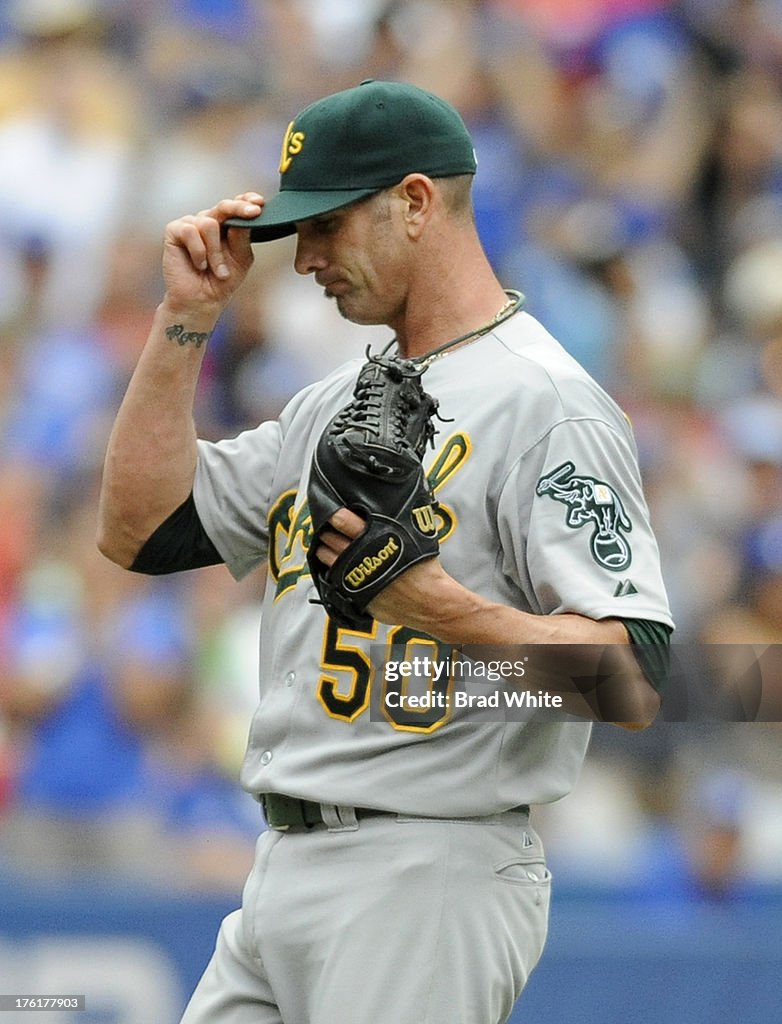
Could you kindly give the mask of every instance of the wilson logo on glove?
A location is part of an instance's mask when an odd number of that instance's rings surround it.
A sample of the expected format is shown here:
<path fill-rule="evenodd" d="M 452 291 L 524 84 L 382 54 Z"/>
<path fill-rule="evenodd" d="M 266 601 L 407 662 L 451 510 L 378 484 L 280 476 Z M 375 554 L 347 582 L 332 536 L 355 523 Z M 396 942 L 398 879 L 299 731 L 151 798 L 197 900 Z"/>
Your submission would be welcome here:
<path fill-rule="evenodd" d="M 370 555 L 365 557 L 354 567 L 344 574 L 345 584 L 354 590 L 358 590 L 373 578 L 380 569 L 391 567 L 398 558 L 401 552 L 401 547 L 393 537 L 389 537 L 386 545 L 374 556 Z"/>
<path fill-rule="evenodd" d="M 433 535 L 437 532 L 437 528 L 433 506 L 430 504 L 410 510 L 413 518 L 415 525 L 422 534 L 429 535 Z"/>

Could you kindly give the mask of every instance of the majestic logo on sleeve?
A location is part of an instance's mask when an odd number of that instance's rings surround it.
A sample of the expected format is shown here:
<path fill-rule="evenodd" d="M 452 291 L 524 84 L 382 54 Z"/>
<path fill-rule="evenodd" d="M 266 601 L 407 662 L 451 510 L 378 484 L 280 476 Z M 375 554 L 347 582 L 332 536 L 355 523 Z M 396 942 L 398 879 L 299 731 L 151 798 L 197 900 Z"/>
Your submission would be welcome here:
<path fill-rule="evenodd" d="M 540 496 L 547 496 L 566 505 L 568 509 L 566 521 L 568 527 L 576 529 L 591 523 L 593 528 L 590 544 L 591 553 L 597 563 L 610 571 L 620 572 L 629 566 L 632 556 L 630 546 L 622 532 L 631 532 L 632 525 L 619 496 L 608 484 L 590 477 L 576 475 L 573 462 L 565 462 L 551 472 L 541 477 L 536 486 L 536 493 Z"/>

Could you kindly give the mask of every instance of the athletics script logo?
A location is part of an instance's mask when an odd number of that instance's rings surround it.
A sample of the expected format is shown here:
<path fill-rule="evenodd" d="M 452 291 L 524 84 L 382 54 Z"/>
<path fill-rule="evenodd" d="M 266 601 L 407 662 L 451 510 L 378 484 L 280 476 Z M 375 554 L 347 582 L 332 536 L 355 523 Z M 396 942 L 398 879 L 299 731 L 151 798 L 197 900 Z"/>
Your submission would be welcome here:
<path fill-rule="evenodd" d="M 632 524 L 617 493 L 608 484 L 590 477 L 575 475 L 575 465 L 571 462 L 565 462 L 551 472 L 541 477 L 536 486 L 536 493 L 540 496 L 545 495 L 568 506 L 566 522 L 569 528 L 577 529 L 589 523 L 593 524 L 593 531 L 590 541 L 590 550 L 596 562 L 610 571 L 617 572 L 624 570 L 631 562 L 631 548 L 621 531 L 631 532 Z"/>

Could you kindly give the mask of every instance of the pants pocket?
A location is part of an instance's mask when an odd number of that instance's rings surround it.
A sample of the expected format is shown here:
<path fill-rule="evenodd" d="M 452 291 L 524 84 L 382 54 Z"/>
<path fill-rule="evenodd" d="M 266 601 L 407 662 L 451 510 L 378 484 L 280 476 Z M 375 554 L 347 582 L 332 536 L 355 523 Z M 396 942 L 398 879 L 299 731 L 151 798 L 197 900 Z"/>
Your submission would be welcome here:
<path fill-rule="evenodd" d="M 515 857 L 499 863 L 494 866 L 494 875 L 495 879 L 512 885 L 529 887 L 544 886 L 550 886 L 552 876 L 544 860 L 539 853 L 532 857 Z"/>

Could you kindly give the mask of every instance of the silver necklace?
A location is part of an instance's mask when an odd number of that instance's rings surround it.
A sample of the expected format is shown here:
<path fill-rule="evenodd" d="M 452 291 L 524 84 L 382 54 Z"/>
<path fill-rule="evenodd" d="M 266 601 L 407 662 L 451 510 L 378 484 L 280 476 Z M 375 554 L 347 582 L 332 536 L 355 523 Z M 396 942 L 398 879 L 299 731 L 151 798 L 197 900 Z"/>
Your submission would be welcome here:
<path fill-rule="evenodd" d="M 412 358 L 412 362 L 422 369 L 426 369 L 431 363 L 451 353 L 457 346 L 462 347 L 473 342 L 491 331 L 513 315 L 521 308 L 525 301 L 525 297 L 521 292 L 511 289 L 505 289 L 508 299 L 490 321 L 478 328 L 466 333 L 439 346 L 423 356 Z M 395 342 L 395 337 L 382 352 L 384 356 Z"/>

